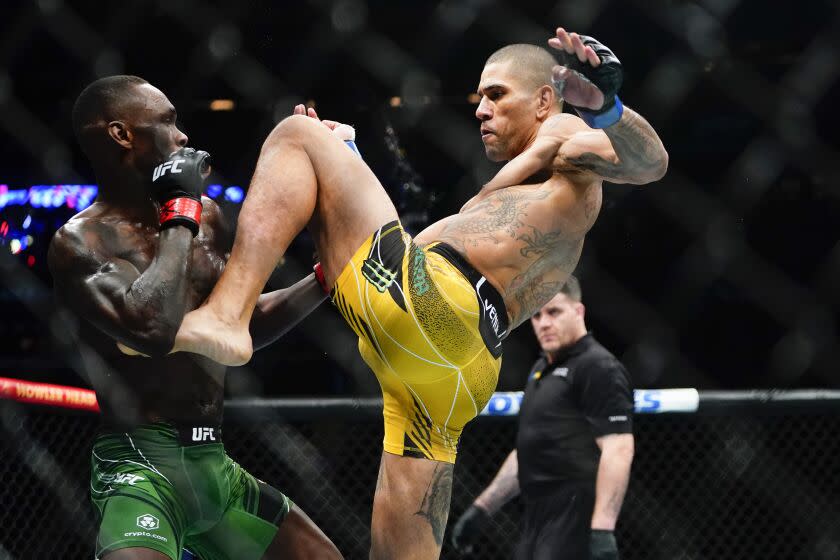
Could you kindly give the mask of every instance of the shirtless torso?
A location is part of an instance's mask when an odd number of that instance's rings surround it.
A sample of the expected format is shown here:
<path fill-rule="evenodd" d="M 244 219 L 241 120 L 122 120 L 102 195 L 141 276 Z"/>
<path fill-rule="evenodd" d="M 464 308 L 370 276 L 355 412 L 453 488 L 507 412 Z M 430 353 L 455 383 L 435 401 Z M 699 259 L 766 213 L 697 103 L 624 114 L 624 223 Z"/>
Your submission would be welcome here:
<path fill-rule="evenodd" d="M 58 231 L 51 245 L 50 262 L 58 298 L 87 320 L 80 323 L 81 338 L 104 360 L 105 368 L 92 368 L 90 381 L 108 418 L 121 424 L 156 421 L 217 423 L 221 420 L 225 367 L 202 356 L 175 354 L 141 360 L 127 356 L 117 349 L 113 340 L 128 340 L 149 324 L 135 324 L 118 318 L 121 313 L 119 300 L 113 297 L 150 268 L 158 248 L 160 234 L 155 213 L 143 217 L 139 210 L 98 202 L 72 218 Z M 197 307 L 207 296 L 223 271 L 230 243 L 218 206 L 212 200 L 204 198 L 203 224 L 189 251 L 190 262 L 186 263 L 187 283 L 183 305 L 188 310 Z M 164 283 L 144 289 L 167 291 Z M 154 307 L 148 307 L 149 314 L 156 313 Z"/>
<path fill-rule="evenodd" d="M 544 143 L 553 145 L 555 155 L 542 160 L 544 168 L 533 174 L 522 184 L 502 186 L 496 178 L 465 204 L 461 211 L 434 224 L 419 234 L 415 240 L 420 246 L 435 241 L 446 242 L 457 250 L 494 285 L 504 299 L 510 320 L 511 329 L 522 323 L 560 290 L 568 275 L 573 272 L 581 253 L 585 235 L 595 222 L 601 205 L 602 183 L 600 178 L 570 167 L 558 153 L 562 145 L 562 137 L 555 134 Z M 551 117 L 561 123 L 578 120 L 568 114 Z M 541 129 L 549 130 L 553 122 L 547 121 Z M 506 177 L 504 168 L 499 174 L 503 181 Z"/>
<path fill-rule="evenodd" d="M 360 351 L 382 385 L 385 435 L 371 522 L 371 558 L 438 558 L 446 523 L 457 442 L 464 424 L 480 412 L 494 387 L 500 366 L 501 330 L 493 312 L 502 306 L 490 300 L 503 300 L 511 329 L 521 323 L 558 292 L 580 257 L 584 238 L 600 212 L 602 180 L 642 184 L 660 179 L 667 168 L 667 155 L 653 128 L 629 108 L 604 128 L 592 128 L 580 118 L 562 113 L 562 104 L 548 79 L 552 72 L 565 80 L 564 98 L 575 107 L 593 109 L 605 106 L 605 95 L 589 81 L 562 70 L 548 51 L 530 52 L 487 63 L 481 77 L 476 115 L 488 158 L 508 162 L 457 214 L 435 223 L 411 240 L 401 233 L 396 209 L 372 171 L 340 141 L 347 141 L 338 122 L 320 120 L 314 110 L 300 106 L 266 138 L 242 212 L 230 262 L 204 306 L 185 316 L 173 350 L 199 353 L 232 365 L 247 363 L 253 352 L 247 325 L 262 287 L 294 236 L 307 226 L 320 254 L 325 289 L 332 289 L 333 301 L 360 338 Z M 597 68 L 601 61 L 592 48 L 560 30 L 549 42 Z M 416 246 L 427 246 L 443 241 L 468 262 L 466 267 L 435 249 L 418 251 Z M 482 322 L 489 317 L 494 338 L 487 336 Z M 481 291 L 485 279 L 499 294 Z"/>

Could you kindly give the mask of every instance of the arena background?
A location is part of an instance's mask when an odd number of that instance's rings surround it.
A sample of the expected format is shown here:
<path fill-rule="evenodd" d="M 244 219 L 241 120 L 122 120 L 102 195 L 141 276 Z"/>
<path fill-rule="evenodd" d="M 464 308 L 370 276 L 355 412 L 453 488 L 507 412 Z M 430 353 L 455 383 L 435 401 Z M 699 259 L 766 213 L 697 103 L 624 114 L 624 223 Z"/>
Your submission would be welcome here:
<path fill-rule="evenodd" d="M 840 9 L 835 1 L 804 0 L 796 3 L 754 0 L 618 0 L 509 2 L 486 0 L 427 2 L 342 0 L 205 2 L 186 0 L 118 2 L 42 0 L 2 2 L 0 27 L 0 376 L 86 387 L 78 348 L 68 344 L 73 321 L 53 305 L 45 256 L 51 233 L 84 204 L 95 180 L 72 136 L 69 113 L 78 91 L 97 77 L 117 73 L 139 74 L 163 90 L 175 104 L 191 145 L 210 151 L 214 156 L 213 194 L 234 221 L 265 135 L 299 102 L 314 104 L 322 116 L 355 125 L 362 154 L 386 186 L 412 231 L 455 210 L 498 169 L 484 159 L 472 97 L 486 56 L 511 41 L 544 44 L 556 25 L 596 36 L 615 51 L 626 68 L 621 98 L 651 121 L 670 152 L 670 169 L 663 181 L 643 187 L 606 185 L 601 216 L 589 235 L 577 273 L 583 284 L 589 328 L 627 365 L 637 388 L 693 387 L 703 390 L 840 388 L 838 322 L 840 306 L 840 144 L 836 104 L 840 98 Z M 229 371 L 226 391 L 230 398 L 376 396 L 379 387 L 357 355 L 352 333 L 326 304 L 277 344 L 256 354 L 251 364 Z M 60 436 L 41 450 L 55 459 L 52 470 L 72 462 L 75 475 L 84 474 L 93 419 L 4 406 L 3 451 L 18 454 L 62 430 L 81 436 L 75 444 Z M 773 461 L 819 449 L 815 472 L 836 472 L 836 439 L 837 411 L 813 422 L 795 419 Z M 508 339 L 499 390 L 520 390 L 538 347 L 525 327 Z M 10 545 L 12 523 L 28 496 L 4 470 L 0 508 L 0 558 L 31 558 L 35 553 Z M 840 558 L 836 538 L 819 547 L 774 554 L 653 551 L 645 558 Z M 789 483 L 819 497 L 815 520 L 837 513 L 838 483 L 788 468 Z M 302 234 L 269 285 L 282 287 L 307 273 L 312 261 L 312 243 Z M 513 441 L 508 423 L 476 473 L 470 492 L 487 482 Z M 694 428 L 664 428 L 645 419 L 649 448 L 694 434 Z M 372 489 L 376 465 L 360 467 L 352 485 Z M 371 423 L 372 435 L 358 444 L 368 459 L 377 457 L 376 421 Z M 726 420 L 708 430 L 738 433 L 751 442 L 751 428 L 733 428 Z M 677 458 L 680 465 L 704 454 L 697 443 Z M 471 497 L 455 488 L 454 516 Z M 661 457 L 659 478 L 674 478 L 667 456 Z M 39 538 L 35 520 L 22 535 Z M 836 514 L 827 535 L 840 535 Z M 773 465 L 753 454 L 749 464 Z M 500 534 L 513 539 L 514 521 Z M 759 535 L 775 532 L 754 521 Z M 711 483 L 702 475 L 685 485 Z M 93 514 L 83 500 L 78 515 Z M 293 433 L 318 435 L 312 426 Z M 755 481 L 767 496 L 777 491 Z M 684 529 L 697 523 L 686 513 Z M 296 448 L 306 457 L 305 439 Z M 88 534 L 77 535 L 82 550 Z"/>

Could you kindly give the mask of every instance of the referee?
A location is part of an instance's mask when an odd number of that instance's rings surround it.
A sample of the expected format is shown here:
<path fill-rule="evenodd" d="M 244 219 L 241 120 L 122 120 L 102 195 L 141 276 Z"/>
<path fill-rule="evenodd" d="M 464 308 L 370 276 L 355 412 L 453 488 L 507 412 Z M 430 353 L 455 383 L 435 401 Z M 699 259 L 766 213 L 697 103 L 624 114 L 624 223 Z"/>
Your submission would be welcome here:
<path fill-rule="evenodd" d="M 456 522 L 452 534 L 452 545 L 461 553 L 468 554 L 492 515 L 504 504 L 521 493 L 524 505 L 521 535 L 516 554 L 519 560 L 615 560 L 619 558 L 614 530 L 629 480 L 634 448 L 632 429 L 633 396 L 627 372 L 621 363 L 587 332 L 579 282 L 571 276 L 561 291 L 532 317 L 531 321 L 543 354 L 532 368 L 521 405 L 516 449 L 510 453 L 492 482 Z"/>

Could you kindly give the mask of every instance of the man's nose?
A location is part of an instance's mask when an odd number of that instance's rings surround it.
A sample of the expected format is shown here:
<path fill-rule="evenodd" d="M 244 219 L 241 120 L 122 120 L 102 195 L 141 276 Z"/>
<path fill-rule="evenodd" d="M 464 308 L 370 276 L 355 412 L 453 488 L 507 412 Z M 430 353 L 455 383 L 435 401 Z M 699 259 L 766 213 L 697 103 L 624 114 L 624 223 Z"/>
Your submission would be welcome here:
<path fill-rule="evenodd" d="M 489 106 L 489 103 L 486 102 L 486 98 L 482 98 L 482 99 L 477 108 L 475 114 L 478 119 L 483 122 L 492 118 L 492 112 Z"/>
<path fill-rule="evenodd" d="M 183 147 L 187 146 L 188 142 L 188 136 L 182 132 L 178 131 L 178 137 L 176 138 L 176 142 L 179 147 Z"/>

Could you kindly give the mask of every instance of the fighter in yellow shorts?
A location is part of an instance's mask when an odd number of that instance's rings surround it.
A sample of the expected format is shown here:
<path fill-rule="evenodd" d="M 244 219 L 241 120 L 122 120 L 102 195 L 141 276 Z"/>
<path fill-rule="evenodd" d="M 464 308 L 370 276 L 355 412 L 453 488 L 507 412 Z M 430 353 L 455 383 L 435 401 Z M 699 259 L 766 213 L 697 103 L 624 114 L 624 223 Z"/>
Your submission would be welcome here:
<path fill-rule="evenodd" d="M 501 339 L 506 330 L 522 323 L 558 292 L 578 262 L 585 236 L 599 213 L 603 180 L 641 184 L 659 179 L 667 169 L 667 153 L 650 125 L 615 96 L 623 80 L 620 60 L 598 40 L 559 29 L 548 43 L 565 54 L 564 67 L 547 50 L 531 45 L 511 45 L 494 53 L 487 61 L 478 84 L 480 133 L 489 159 L 509 162 L 456 214 L 438 221 L 411 240 L 398 229 L 396 210 L 373 172 L 342 143 L 349 127 L 320 119 L 300 106 L 294 115 L 281 122 L 266 139 L 242 210 L 231 259 L 205 305 L 185 316 L 173 349 L 198 353 L 229 365 L 245 363 L 253 351 L 247 326 L 262 288 L 293 238 L 305 227 L 310 230 L 322 261 L 325 284 L 335 288 L 335 300 L 362 340 L 361 349 L 379 377 L 386 399 L 386 439 L 373 506 L 371 559 L 438 558 L 448 514 L 455 444 L 463 423 L 478 412 L 496 382 Z M 581 117 L 563 112 L 563 95 Z"/>
<path fill-rule="evenodd" d="M 333 301 L 358 336 L 360 353 L 377 376 L 383 391 L 385 427 L 384 450 L 390 453 L 454 463 L 459 438 L 464 425 L 481 411 L 493 393 L 501 364 L 501 339 L 506 334 L 507 316 L 503 301 L 496 290 L 455 251 L 444 243 L 436 243 L 420 249 L 397 221 L 393 221 L 380 228 L 361 246 L 335 283 Z"/>

